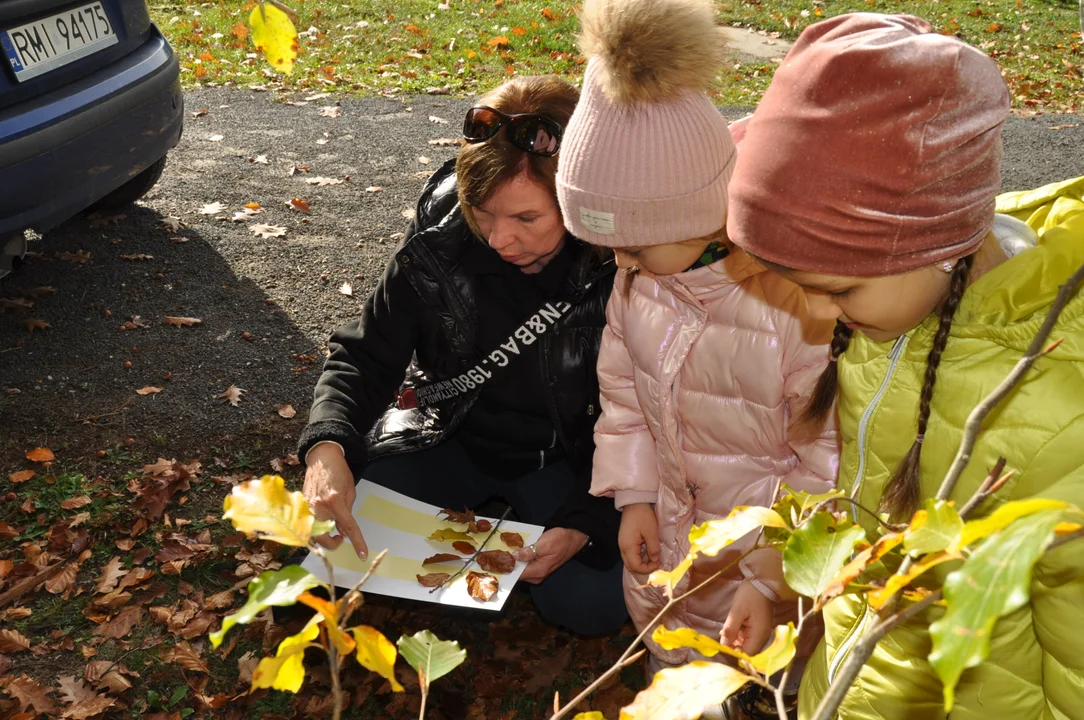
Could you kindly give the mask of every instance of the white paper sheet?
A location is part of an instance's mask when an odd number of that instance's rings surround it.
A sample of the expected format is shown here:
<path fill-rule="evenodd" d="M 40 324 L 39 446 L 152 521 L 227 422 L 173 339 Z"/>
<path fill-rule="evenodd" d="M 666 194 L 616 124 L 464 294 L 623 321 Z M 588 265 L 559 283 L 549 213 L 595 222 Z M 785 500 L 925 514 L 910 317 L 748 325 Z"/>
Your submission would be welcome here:
<path fill-rule="evenodd" d="M 359 524 L 369 549 L 369 558 L 364 561 L 358 559 L 349 541 L 327 554 L 334 567 L 334 583 L 340 587 L 352 587 L 370 567 L 372 558 L 385 549 L 389 550 L 380 565 L 362 588 L 362 592 L 496 611 L 502 608 L 527 563 L 519 562 L 510 574 L 489 573 L 498 577 L 499 591 L 485 603 L 471 598 L 467 590 L 466 575 L 471 571 L 486 572 L 474 563 L 450 584 L 434 592 L 417 582 L 416 575 L 439 572 L 455 573 L 467 561 L 422 566 L 422 560 L 439 553 L 457 553 L 450 542 L 440 543 L 427 539 L 434 531 L 446 528 L 466 532 L 466 524 L 452 522 L 438 516 L 440 508 L 420 502 L 362 479 L 358 484 L 353 513 Z M 516 551 L 501 541 L 500 534 L 506 532 L 520 533 L 526 546 L 537 541 L 545 528 L 541 526 L 505 520 L 482 549 Z M 326 569 L 321 559 L 310 553 L 301 566 L 327 582 Z M 488 534 L 477 534 L 475 544 L 484 541 Z M 495 526 L 497 518 L 488 518 Z"/>

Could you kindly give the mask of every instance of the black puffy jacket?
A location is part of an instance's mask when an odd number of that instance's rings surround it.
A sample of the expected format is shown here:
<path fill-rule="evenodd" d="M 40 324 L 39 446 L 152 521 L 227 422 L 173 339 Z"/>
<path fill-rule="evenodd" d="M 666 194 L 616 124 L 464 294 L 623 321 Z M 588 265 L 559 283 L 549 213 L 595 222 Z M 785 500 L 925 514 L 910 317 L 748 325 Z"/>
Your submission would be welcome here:
<path fill-rule="evenodd" d="M 434 446 L 456 432 L 477 399 L 477 391 L 469 391 L 448 402 L 422 409 L 398 409 L 397 394 L 411 386 L 455 378 L 477 365 L 492 348 L 477 346 L 473 277 L 460 269 L 460 261 L 470 244 L 478 242 L 459 211 L 454 160 L 447 163 L 430 178 L 418 203 L 414 220 L 358 320 L 337 329 L 329 342 L 330 354 L 316 388 L 308 423 L 298 443 L 301 459 L 316 442 L 331 440 L 343 446 L 350 468 L 358 475 L 370 459 Z M 596 365 L 616 265 L 583 242 L 571 238 L 566 250 L 575 254 L 562 298 L 573 307 L 539 337 L 543 387 L 558 440 L 578 479 L 580 488 L 546 525 L 580 530 L 592 541 L 577 557 L 584 563 L 605 569 L 619 560 L 616 542 L 620 517 L 611 500 L 589 495 L 593 449 L 593 428 L 600 409 Z"/>

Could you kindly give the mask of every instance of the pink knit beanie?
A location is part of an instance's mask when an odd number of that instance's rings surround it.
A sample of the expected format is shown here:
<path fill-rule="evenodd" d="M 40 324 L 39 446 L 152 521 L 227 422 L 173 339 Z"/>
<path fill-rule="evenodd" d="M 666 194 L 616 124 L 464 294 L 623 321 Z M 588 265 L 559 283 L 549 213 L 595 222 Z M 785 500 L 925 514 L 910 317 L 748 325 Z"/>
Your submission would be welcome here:
<path fill-rule="evenodd" d="M 853 277 L 872 277 L 898 274 L 969 254 L 981 244 L 993 224 L 996 193 L 1000 188 L 1001 130 L 1011 104 L 1007 88 L 995 62 L 978 50 L 954 38 L 934 33 L 928 23 L 916 17 L 858 13 L 822 21 L 807 28 L 787 55 L 754 114 L 741 148 L 730 190 L 729 237 L 738 245 L 764 260 L 797 270 Z"/>
<path fill-rule="evenodd" d="M 725 44 L 714 23 L 710 0 L 586 0 L 581 15 L 581 47 L 588 60 L 580 101 L 565 131 L 559 158 L 557 193 L 566 228 L 574 235 L 590 243 L 611 247 L 649 246 L 687 240 L 715 233 L 726 225 L 727 187 L 734 164 L 735 150 L 725 120 L 704 92 L 722 63 Z"/>

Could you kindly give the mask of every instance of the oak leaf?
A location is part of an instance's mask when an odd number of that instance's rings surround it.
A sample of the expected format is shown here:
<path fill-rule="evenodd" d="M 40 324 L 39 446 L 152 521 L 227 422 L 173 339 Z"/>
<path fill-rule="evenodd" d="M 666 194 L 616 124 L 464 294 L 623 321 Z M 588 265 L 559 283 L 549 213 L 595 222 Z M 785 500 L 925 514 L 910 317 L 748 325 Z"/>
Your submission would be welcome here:
<path fill-rule="evenodd" d="M 260 223 L 249 226 L 249 230 L 255 234 L 265 239 L 273 237 L 283 237 L 287 232 L 287 228 Z"/>
<path fill-rule="evenodd" d="M 436 587 L 441 585 L 450 578 L 450 573 L 429 573 L 424 575 L 416 575 L 418 581 L 422 586 L 429 587 Z"/>
<path fill-rule="evenodd" d="M 35 318 L 28 318 L 24 324 L 28 332 L 32 333 L 36 330 L 42 330 L 50 328 L 51 326 L 48 322 Z"/>
<path fill-rule="evenodd" d="M 25 482 L 36 476 L 36 472 L 32 470 L 25 470 L 12 473 L 8 475 L 9 481 L 14 484 Z"/>
<path fill-rule="evenodd" d="M 422 565 L 436 564 L 450 562 L 463 561 L 462 557 L 458 555 L 450 553 L 439 553 L 423 560 Z"/>
<path fill-rule="evenodd" d="M 87 687 L 82 681 L 70 675 L 66 676 L 60 676 L 58 679 L 58 688 L 65 703 L 70 705 L 96 696 L 93 690 Z"/>
<path fill-rule="evenodd" d="M 488 572 L 502 573 L 502 574 L 511 572 L 515 568 L 516 562 L 515 557 L 509 552 L 502 550 L 493 550 L 480 552 L 477 557 L 477 561 L 480 567 Z"/>
<path fill-rule="evenodd" d="M 487 601 L 499 590 L 499 583 L 496 577 L 486 574 L 470 571 L 466 579 L 469 593 L 472 598 L 483 601 Z"/>
<path fill-rule="evenodd" d="M 142 388 L 135 391 L 138 395 L 145 396 L 158 393 L 164 389 L 162 387 L 152 386 L 146 386 Z"/>
<path fill-rule="evenodd" d="M 102 574 L 99 578 L 95 590 L 96 593 L 103 594 L 113 591 L 118 581 L 128 572 L 123 566 L 122 560 L 114 555 L 102 570 Z"/>
<path fill-rule="evenodd" d="M 322 177 L 305 178 L 305 180 L 308 184 L 320 186 L 325 186 L 342 184 L 344 181 L 339 179 Z"/>
<path fill-rule="evenodd" d="M 84 720 L 101 714 L 116 703 L 116 699 L 101 695 L 95 695 L 71 706 L 63 713 L 62 717 L 74 720 Z"/>
<path fill-rule="evenodd" d="M 320 108 L 319 115 L 322 117 L 337 118 L 342 115 L 342 108 L 337 106 L 328 106 Z"/>
<path fill-rule="evenodd" d="M 465 555 L 470 555 L 474 553 L 476 548 L 470 542 L 462 541 L 457 541 L 452 543 L 454 549 Z"/>
<path fill-rule="evenodd" d="M 224 392 L 216 396 L 216 398 L 226 399 L 232 407 L 238 407 L 241 400 L 242 394 L 247 391 L 231 384 Z"/>
<path fill-rule="evenodd" d="M 468 509 L 461 511 L 456 511 L 448 508 L 444 508 L 438 512 L 438 516 L 443 515 L 448 521 L 456 523 L 470 523 L 474 521 L 476 516 L 474 512 Z"/>
<path fill-rule="evenodd" d="M 285 203 L 291 209 L 295 211 L 307 214 L 311 212 L 310 203 L 300 198 L 295 197 Z"/>
<path fill-rule="evenodd" d="M 180 218 L 173 216 L 168 216 L 162 220 L 160 224 L 171 233 L 177 233 L 186 225 Z"/>
<path fill-rule="evenodd" d="M 520 548 L 524 546 L 524 541 L 523 537 L 520 533 L 510 532 L 503 532 L 500 536 L 501 541 L 508 547 L 516 548 Z"/>
<path fill-rule="evenodd" d="M 216 215 L 228 209 L 228 206 L 220 202 L 216 202 L 212 203 L 204 204 L 199 211 L 201 215 Z"/>
<path fill-rule="evenodd" d="M 26 711 L 30 707 L 34 707 L 35 713 L 26 715 L 26 717 L 34 717 L 38 714 L 55 715 L 58 711 L 55 702 L 47 696 L 53 689 L 41 685 L 25 674 L 15 678 L 7 680 L 3 690 L 15 700 L 20 712 Z M 0 631 L 1 636 L 8 631 Z"/>
<path fill-rule="evenodd" d="M 29 460 L 40 463 L 51 462 L 55 459 L 54 453 L 48 448 L 35 448 L 35 449 L 26 453 L 25 457 Z"/>

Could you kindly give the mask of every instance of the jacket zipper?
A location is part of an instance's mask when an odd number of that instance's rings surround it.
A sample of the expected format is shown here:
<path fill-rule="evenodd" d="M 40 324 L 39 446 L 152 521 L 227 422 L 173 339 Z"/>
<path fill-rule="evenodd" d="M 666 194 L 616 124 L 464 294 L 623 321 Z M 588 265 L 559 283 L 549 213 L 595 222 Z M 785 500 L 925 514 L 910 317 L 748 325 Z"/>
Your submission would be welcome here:
<path fill-rule="evenodd" d="M 888 389 L 904 349 L 908 341 L 908 335 L 901 335 L 894 344 L 888 355 L 890 362 L 882 383 L 866 408 L 860 420 L 857 436 L 858 467 L 851 493 L 851 499 L 857 499 L 864 476 L 866 464 L 866 448 L 868 425 L 880 402 Z M 851 511 L 853 521 L 858 522 L 857 507 L 852 505 Z"/>
<path fill-rule="evenodd" d="M 863 480 L 866 463 L 866 446 L 869 422 L 887 391 L 909 339 L 907 335 L 901 335 L 888 353 L 889 363 L 884 379 L 865 410 L 860 420 L 857 436 L 858 467 L 856 471 L 855 480 L 851 493 L 852 500 L 857 498 Z M 869 605 L 863 602 L 863 612 L 850 635 L 840 647 L 830 662 L 828 670 L 828 682 L 832 682 L 838 669 L 860 637 L 869 613 Z M 852 505 L 852 519 L 857 522 L 857 507 Z"/>

